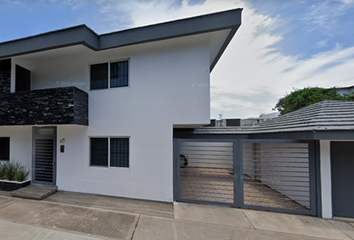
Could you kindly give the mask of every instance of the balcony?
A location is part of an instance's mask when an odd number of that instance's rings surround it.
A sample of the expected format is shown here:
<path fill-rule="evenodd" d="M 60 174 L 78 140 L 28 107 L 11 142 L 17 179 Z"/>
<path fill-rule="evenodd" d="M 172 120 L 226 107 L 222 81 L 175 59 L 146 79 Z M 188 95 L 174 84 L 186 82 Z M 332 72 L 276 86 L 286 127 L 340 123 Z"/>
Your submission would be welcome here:
<path fill-rule="evenodd" d="M 85 92 L 75 87 L 65 87 L 63 88 L 56 88 L 26 91 L 11 93 L 1 93 L 0 98 L 0 126 L 13 125 L 69 125 L 88 125 L 88 94 Z"/>

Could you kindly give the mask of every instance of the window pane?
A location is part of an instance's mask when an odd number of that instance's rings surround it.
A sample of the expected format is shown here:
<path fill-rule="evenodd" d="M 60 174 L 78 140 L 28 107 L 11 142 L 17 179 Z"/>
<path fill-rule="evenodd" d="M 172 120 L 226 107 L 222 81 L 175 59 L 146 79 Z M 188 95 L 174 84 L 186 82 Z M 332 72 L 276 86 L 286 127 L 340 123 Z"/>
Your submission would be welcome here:
<path fill-rule="evenodd" d="M 128 61 L 122 61 L 124 62 L 119 62 L 111 63 L 110 68 L 110 86 L 111 88 L 128 86 Z"/>
<path fill-rule="evenodd" d="M 101 64 L 91 65 L 91 90 L 94 89 L 104 89 L 108 88 L 108 63 L 103 63 Z"/>
<path fill-rule="evenodd" d="M 129 167 L 129 139 L 127 138 L 111 138 L 110 141 L 110 166 L 121 167 Z"/>
<path fill-rule="evenodd" d="M 4 137 L 0 138 L 0 160 L 9 160 L 9 154 L 10 142 L 10 138 L 8 137 Z"/>
<path fill-rule="evenodd" d="M 90 145 L 91 151 L 90 155 L 91 162 L 90 166 L 104 166 L 108 167 L 108 138 L 92 138 L 90 139 L 91 143 Z"/>

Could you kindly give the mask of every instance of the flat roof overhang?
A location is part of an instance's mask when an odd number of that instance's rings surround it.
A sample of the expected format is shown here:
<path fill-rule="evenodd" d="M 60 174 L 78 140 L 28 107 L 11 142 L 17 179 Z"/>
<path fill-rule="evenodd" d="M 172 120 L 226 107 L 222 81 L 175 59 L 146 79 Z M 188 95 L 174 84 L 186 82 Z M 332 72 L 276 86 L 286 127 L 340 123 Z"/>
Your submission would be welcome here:
<path fill-rule="evenodd" d="M 198 132 L 198 129 L 174 129 L 174 138 L 202 139 L 255 139 L 285 139 L 308 140 L 330 140 L 334 141 L 349 140 L 354 140 L 354 129 L 338 130 L 314 130 L 300 131 L 278 132 L 255 132 L 257 133 L 245 132 L 222 133 L 211 130 L 208 132 L 203 132 L 205 133 Z"/>
<path fill-rule="evenodd" d="M 152 25 L 99 35 L 85 25 L 80 25 L 64 29 L 49 32 L 33 36 L 0 43 L 0 59 L 55 49 L 78 45 L 83 45 L 94 51 L 98 51 L 115 48 L 169 39 L 225 30 L 229 30 L 229 33 L 215 54 L 213 54 L 210 65 L 210 72 L 216 64 L 241 24 L 241 17 L 242 9 L 234 9 L 227 11 L 221 12 L 189 18 Z"/>

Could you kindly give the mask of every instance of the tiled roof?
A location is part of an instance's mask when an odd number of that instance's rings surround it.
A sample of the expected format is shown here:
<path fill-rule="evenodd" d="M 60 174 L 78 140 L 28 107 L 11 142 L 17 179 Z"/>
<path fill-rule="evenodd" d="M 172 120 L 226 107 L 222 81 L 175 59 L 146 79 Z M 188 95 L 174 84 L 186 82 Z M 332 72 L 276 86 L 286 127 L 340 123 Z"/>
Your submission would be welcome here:
<path fill-rule="evenodd" d="M 215 128 L 207 127 L 196 129 L 195 132 L 196 133 L 241 134 L 264 133 L 289 132 L 312 131 L 335 130 L 354 130 L 354 102 L 350 101 L 345 101 L 328 100 L 319 102 L 290 113 L 266 121 L 256 126 L 239 129 L 229 127 L 219 128 Z"/>

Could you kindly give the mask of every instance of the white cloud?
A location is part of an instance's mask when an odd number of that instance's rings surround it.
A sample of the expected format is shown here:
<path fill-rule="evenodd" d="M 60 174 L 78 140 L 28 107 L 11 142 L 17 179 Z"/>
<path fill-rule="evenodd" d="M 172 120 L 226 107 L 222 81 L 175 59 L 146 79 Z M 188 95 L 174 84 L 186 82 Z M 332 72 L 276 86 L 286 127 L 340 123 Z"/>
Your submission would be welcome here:
<path fill-rule="evenodd" d="M 354 4 L 354 0 L 336 0 L 336 1 L 346 4 Z"/>
<path fill-rule="evenodd" d="M 20 1 L 12 0 L 0 0 L 0 3 L 13 4 L 17 5 L 22 3 Z"/>
<path fill-rule="evenodd" d="M 301 60 L 295 56 L 287 56 L 275 49 L 274 45 L 282 40 L 283 36 L 272 34 L 270 30 L 278 27 L 278 19 L 257 13 L 247 5 L 247 1 L 237 0 L 208 0 L 200 5 L 189 5 L 187 0 L 183 1 L 181 6 L 175 6 L 173 1 L 131 1 L 128 5 L 109 1 L 109 5 L 101 10 L 106 12 L 117 11 L 127 11 L 135 27 L 151 24 L 235 8 L 244 8 L 242 25 L 236 34 L 211 74 L 211 118 L 217 118 L 219 113 L 223 113 L 223 117 L 255 117 L 262 113 L 269 113 L 278 99 L 295 88 L 301 88 L 311 86 L 329 87 L 353 85 L 354 79 L 351 78 L 354 67 L 354 48 L 342 48 L 338 46 L 331 50 L 313 56 L 305 60 Z M 327 17 L 319 17 L 318 24 L 327 21 Z M 113 31 L 118 29 L 108 29 Z M 344 0 L 349 3 L 349 0 Z"/>
<path fill-rule="evenodd" d="M 338 0 L 334 1 L 324 0 L 322 1 L 314 1 L 307 12 L 305 12 L 303 17 L 299 18 L 304 22 L 306 26 L 306 30 L 311 32 L 316 31 L 322 34 L 329 35 L 333 35 L 333 31 L 338 25 L 338 18 L 345 14 L 349 10 L 354 7 L 354 0 Z"/>

